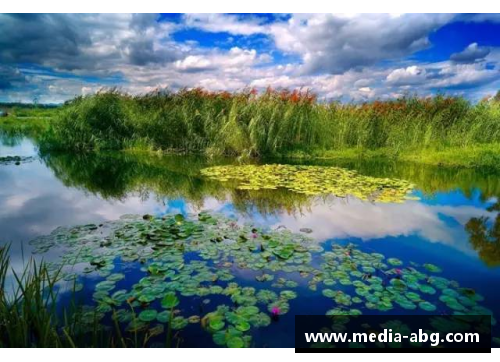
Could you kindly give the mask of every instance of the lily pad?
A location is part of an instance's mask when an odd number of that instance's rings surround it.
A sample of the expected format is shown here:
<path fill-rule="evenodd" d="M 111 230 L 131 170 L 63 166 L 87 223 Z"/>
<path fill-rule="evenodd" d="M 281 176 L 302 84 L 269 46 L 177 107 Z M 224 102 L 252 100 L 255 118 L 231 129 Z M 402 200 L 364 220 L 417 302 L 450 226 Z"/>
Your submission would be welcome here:
<path fill-rule="evenodd" d="M 141 312 L 138 317 L 141 321 L 146 322 L 150 322 L 156 319 L 158 314 L 156 310 L 150 309 L 149 309 Z"/>
<path fill-rule="evenodd" d="M 227 341 L 227 346 L 230 348 L 242 348 L 246 345 L 245 344 L 242 338 L 237 336 L 231 336 Z"/>
<path fill-rule="evenodd" d="M 432 312 L 436 310 L 436 306 L 430 302 L 424 301 L 425 302 L 420 302 L 419 305 L 420 308 L 426 311 Z"/>
<path fill-rule="evenodd" d="M 175 293 L 167 293 L 162 300 L 161 305 L 162 303 L 162 307 L 168 309 L 173 308 L 179 304 L 179 300 L 176 296 Z"/>

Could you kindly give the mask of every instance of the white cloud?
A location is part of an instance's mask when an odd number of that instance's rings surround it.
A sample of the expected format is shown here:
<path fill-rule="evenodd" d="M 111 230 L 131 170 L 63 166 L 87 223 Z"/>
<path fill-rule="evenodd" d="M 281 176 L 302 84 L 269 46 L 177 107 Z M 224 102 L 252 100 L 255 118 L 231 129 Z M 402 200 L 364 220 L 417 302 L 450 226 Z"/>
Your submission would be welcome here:
<path fill-rule="evenodd" d="M 183 17 L 185 25 L 189 27 L 196 28 L 209 32 L 226 32 L 235 35 L 249 35 L 266 32 L 265 28 L 258 19 L 242 20 L 236 15 L 220 14 L 185 14 Z"/>
<path fill-rule="evenodd" d="M 305 66 L 304 71 L 308 73 L 323 72 L 338 74 L 350 69 L 373 65 L 380 61 L 403 57 L 425 48 L 429 45 L 428 34 L 453 19 L 451 15 L 437 14 L 408 14 L 397 16 L 389 14 L 364 14 L 360 15 L 324 14 L 308 15 L 294 15 L 285 23 L 274 24 L 269 28 L 278 48 L 286 52 L 301 54 Z"/>
<path fill-rule="evenodd" d="M 386 78 L 387 82 L 393 85 L 404 85 L 419 84 L 423 83 L 426 79 L 426 70 L 418 66 L 410 66 L 406 68 L 399 68 L 392 71 Z"/>

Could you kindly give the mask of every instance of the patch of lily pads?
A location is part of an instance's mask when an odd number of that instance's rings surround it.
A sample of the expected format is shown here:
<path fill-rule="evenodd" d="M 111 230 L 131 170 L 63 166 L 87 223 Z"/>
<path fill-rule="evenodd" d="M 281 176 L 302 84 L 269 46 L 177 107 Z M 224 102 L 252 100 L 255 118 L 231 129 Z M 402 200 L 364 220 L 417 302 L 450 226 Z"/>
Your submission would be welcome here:
<path fill-rule="evenodd" d="M 234 183 L 237 188 L 243 190 L 260 190 L 284 188 L 294 192 L 312 196 L 333 194 L 338 197 L 354 196 L 362 200 L 382 202 L 400 202 L 412 198 L 407 194 L 414 188 L 412 184 L 403 180 L 383 178 L 378 178 L 361 175 L 354 171 L 337 167 L 307 166 L 272 164 L 265 165 L 240 165 L 218 166 L 207 168 L 201 170 L 202 175 L 212 179 L 227 183 Z"/>
<path fill-rule="evenodd" d="M 129 333 L 141 331 L 159 336 L 169 329 L 177 331 L 187 328 L 201 328 L 211 336 L 214 344 L 227 347 L 247 347 L 252 345 L 252 335 L 257 329 L 266 327 L 293 311 L 294 302 L 300 303 L 301 294 L 307 287 L 315 297 L 328 299 L 329 308 L 323 312 L 329 315 L 352 315 L 369 314 L 373 311 L 390 313 L 397 308 L 430 313 L 469 315 L 492 314 L 490 310 L 480 305 L 483 297 L 472 289 L 460 286 L 457 282 L 439 276 L 441 269 L 434 265 L 409 263 L 377 253 L 364 252 L 354 245 L 333 245 L 327 250 L 304 233 L 293 233 L 285 229 L 272 230 L 241 223 L 234 219 L 218 214 L 203 212 L 196 215 L 166 215 L 162 217 L 125 215 L 121 219 L 97 225 L 91 224 L 73 227 L 60 227 L 48 235 L 37 238 L 32 243 L 36 252 L 43 253 L 55 248 L 64 250 L 59 260 L 49 266 L 54 273 L 62 272 L 62 278 L 81 289 L 88 275 L 98 279 L 93 285 L 92 304 L 85 306 L 84 323 L 90 329 L 96 319 L 104 322 L 109 315 Z M 142 272 L 141 278 L 127 283 L 127 265 L 131 265 Z M 243 270 L 251 274 L 250 281 L 239 278 Z M 73 266 L 82 272 L 77 274 L 67 266 Z"/>

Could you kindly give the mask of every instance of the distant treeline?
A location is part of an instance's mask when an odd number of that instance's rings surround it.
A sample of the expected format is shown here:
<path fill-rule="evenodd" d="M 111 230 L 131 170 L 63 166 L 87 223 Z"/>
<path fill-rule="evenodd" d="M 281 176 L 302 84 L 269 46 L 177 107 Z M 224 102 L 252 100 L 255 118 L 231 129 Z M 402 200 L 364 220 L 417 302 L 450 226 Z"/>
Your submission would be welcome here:
<path fill-rule="evenodd" d="M 32 103 L 12 102 L 0 102 L 0 109 L 17 108 L 24 109 L 28 109 L 41 108 L 48 109 L 57 108 L 61 106 L 60 104 L 38 104 Z"/>

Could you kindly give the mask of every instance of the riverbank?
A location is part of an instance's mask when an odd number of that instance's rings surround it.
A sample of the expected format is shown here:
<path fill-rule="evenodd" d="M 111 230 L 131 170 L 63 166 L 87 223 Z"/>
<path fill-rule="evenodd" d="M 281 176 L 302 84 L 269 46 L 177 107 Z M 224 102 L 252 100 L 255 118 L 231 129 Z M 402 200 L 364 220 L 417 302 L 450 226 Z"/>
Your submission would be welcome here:
<path fill-rule="evenodd" d="M 452 147 L 435 150 L 430 149 L 426 150 L 404 151 L 399 154 L 390 149 L 385 148 L 374 150 L 353 149 L 339 150 L 321 150 L 309 152 L 292 152 L 282 155 L 284 158 L 311 160 L 315 159 L 322 160 L 332 160 L 336 159 L 345 160 L 356 160 L 360 159 L 369 160 L 376 160 L 380 159 L 409 162 L 434 166 L 474 168 L 480 168 L 500 170 L 500 144 L 489 144 L 485 145 L 477 145 L 465 148 Z"/>

